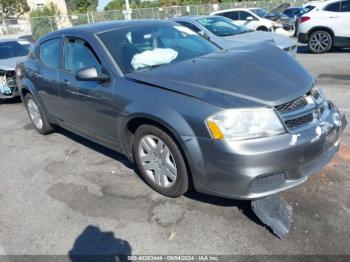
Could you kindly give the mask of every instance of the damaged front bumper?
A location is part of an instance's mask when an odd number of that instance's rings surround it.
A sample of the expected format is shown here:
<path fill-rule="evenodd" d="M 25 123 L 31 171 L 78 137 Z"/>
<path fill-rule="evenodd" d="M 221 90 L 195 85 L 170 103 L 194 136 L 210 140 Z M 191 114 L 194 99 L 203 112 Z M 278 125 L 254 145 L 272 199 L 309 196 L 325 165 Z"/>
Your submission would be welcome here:
<path fill-rule="evenodd" d="M 276 136 L 250 140 L 229 142 L 204 139 L 197 139 L 196 142 L 188 140 L 190 156 L 201 155 L 201 158 L 193 159 L 190 164 L 196 190 L 204 193 L 237 199 L 257 199 L 289 189 L 306 181 L 308 177 L 318 172 L 331 160 L 338 150 L 340 137 L 347 123 L 344 115 L 339 122 L 335 122 L 334 117 L 339 115 L 338 109 L 331 105 L 330 111 L 326 119 L 317 125 L 297 133 L 287 133 Z"/>
<path fill-rule="evenodd" d="M 19 90 L 16 83 L 15 71 L 0 71 L 0 99 L 14 98 L 15 97 L 19 96 Z"/>

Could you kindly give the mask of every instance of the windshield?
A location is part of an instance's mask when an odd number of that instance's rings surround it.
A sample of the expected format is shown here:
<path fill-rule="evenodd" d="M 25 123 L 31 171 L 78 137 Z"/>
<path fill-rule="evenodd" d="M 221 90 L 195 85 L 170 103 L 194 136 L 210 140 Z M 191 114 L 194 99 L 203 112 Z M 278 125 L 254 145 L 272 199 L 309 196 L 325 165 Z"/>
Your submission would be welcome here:
<path fill-rule="evenodd" d="M 7 42 L 0 42 L 0 59 L 8 59 L 16 57 L 26 56 L 29 52 L 31 48 L 31 45 L 26 41 L 11 41 Z"/>
<path fill-rule="evenodd" d="M 214 34 L 218 36 L 229 36 L 233 35 L 242 34 L 251 31 L 251 30 L 243 26 L 240 26 L 233 23 L 230 19 L 223 17 L 210 17 L 206 18 L 198 19 L 197 22 L 199 23 L 207 29 Z"/>
<path fill-rule="evenodd" d="M 257 15 L 258 16 L 262 18 L 269 14 L 269 12 L 264 9 L 260 8 L 255 8 L 257 9 L 250 9 L 250 11 L 251 11 Z"/>
<path fill-rule="evenodd" d="M 183 26 L 171 23 L 156 24 L 133 27 L 118 29 L 98 34 L 100 38 L 103 42 L 116 62 L 124 73 L 129 73 L 142 70 L 145 70 L 167 64 L 180 62 L 186 60 L 191 59 L 219 50 L 217 46 L 203 38 L 191 30 Z"/>

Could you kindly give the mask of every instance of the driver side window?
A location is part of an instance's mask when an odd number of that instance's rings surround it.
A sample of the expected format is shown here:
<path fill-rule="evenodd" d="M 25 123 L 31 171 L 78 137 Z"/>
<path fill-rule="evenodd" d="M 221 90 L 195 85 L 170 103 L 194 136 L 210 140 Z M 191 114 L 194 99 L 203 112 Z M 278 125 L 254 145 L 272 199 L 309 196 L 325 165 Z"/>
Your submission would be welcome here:
<path fill-rule="evenodd" d="M 75 38 L 65 39 L 64 48 L 64 69 L 71 72 L 75 73 L 79 70 L 84 68 L 95 67 L 99 73 L 101 71 L 102 67 L 100 62 L 93 50 L 87 42 L 83 40 Z"/>
<path fill-rule="evenodd" d="M 254 16 L 249 13 L 244 11 L 240 11 L 239 14 L 239 20 L 247 20 L 248 17 L 252 17 L 255 18 Z"/>

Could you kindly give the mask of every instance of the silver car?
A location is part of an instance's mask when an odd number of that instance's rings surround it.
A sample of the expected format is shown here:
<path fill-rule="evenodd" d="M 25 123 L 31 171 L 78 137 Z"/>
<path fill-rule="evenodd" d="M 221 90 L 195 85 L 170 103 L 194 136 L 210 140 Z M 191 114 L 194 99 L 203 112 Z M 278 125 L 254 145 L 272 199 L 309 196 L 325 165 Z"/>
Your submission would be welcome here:
<path fill-rule="evenodd" d="M 203 36 L 214 43 L 223 48 L 231 48 L 261 41 L 272 41 L 280 48 L 288 52 L 293 56 L 295 56 L 297 49 L 297 45 L 295 41 L 288 37 L 271 32 L 254 31 L 240 25 L 235 24 L 232 20 L 221 16 L 214 16 L 190 16 L 178 17 L 171 20 L 180 24 Z"/>
<path fill-rule="evenodd" d="M 16 64 L 23 61 L 30 51 L 31 45 L 27 40 L 15 39 L 0 39 L 0 99 L 12 98 L 20 95 L 17 88 L 15 76 L 15 68 Z"/>

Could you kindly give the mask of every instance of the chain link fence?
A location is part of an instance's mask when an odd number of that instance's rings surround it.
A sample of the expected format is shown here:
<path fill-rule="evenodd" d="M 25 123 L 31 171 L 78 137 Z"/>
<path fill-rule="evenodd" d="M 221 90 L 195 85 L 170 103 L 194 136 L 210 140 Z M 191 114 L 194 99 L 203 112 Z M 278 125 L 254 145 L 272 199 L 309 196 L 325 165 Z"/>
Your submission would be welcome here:
<path fill-rule="evenodd" d="M 0 38 L 9 37 L 16 37 L 24 35 L 32 35 L 36 39 L 46 34 L 55 30 L 78 25 L 93 23 L 104 21 L 119 20 L 125 19 L 125 11 L 121 10 L 112 10 L 114 11 L 91 12 L 84 14 L 49 17 L 35 17 L 15 19 L 0 19 Z M 255 1 L 235 2 L 211 4 L 194 5 L 176 6 L 153 8 L 132 9 L 131 18 L 134 19 L 165 19 L 177 16 L 190 15 L 205 15 L 215 11 L 227 9 L 245 7 L 258 7 L 270 10 L 282 3 L 286 3 L 286 1 L 274 0 L 268 1 Z M 308 2 L 308 0 L 291 0 L 287 2 L 293 6 L 299 6 Z"/>

